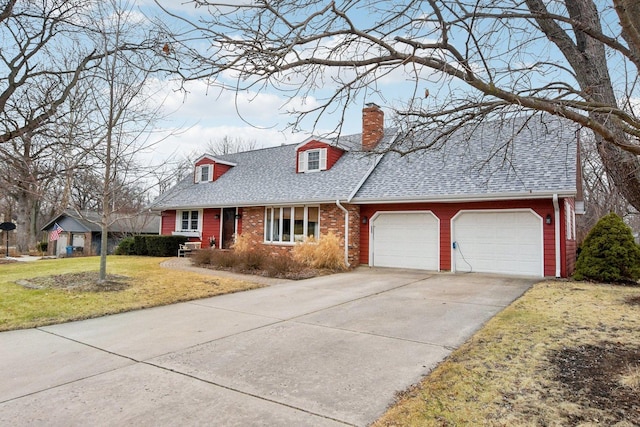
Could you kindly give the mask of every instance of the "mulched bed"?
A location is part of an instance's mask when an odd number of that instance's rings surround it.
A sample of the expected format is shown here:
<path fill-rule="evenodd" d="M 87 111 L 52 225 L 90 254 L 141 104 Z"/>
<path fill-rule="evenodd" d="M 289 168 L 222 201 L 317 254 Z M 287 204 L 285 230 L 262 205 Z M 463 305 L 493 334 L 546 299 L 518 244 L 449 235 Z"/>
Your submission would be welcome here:
<path fill-rule="evenodd" d="M 640 348 L 614 342 L 601 342 L 596 345 L 591 344 L 578 346 L 574 348 L 565 348 L 553 354 L 550 359 L 557 370 L 555 380 L 564 385 L 565 400 L 601 410 L 609 415 L 614 422 L 621 422 L 625 420 L 640 420 L 640 401 L 637 389 L 621 384 L 621 377 L 630 373 L 640 369 Z M 577 425 L 594 421 L 578 416 L 572 416 L 567 425 Z"/>
<path fill-rule="evenodd" d="M 107 274 L 106 281 L 99 283 L 99 272 L 83 272 L 79 273 L 73 273 L 40 277 L 34 278 L 27 280 L 19 280 L 16 283 L 22 286 L 33 289 L 56 289 L 68 291 L 91 292 L 101 292 L 120 291 L 126 289 L 130 286 L 128 277 L 124 276 Z"/>
<path fill-rule="evenodd" d="M 640 305 L 640 296 L 635 296 L 631 297 L 628 297 L 625 302 L 630 305 Z"/>
<path fill-rule="evenodd" d="M 215 266 L 207 264 L 201 264 L 193 263 L 194 266 L 207 269 L 225 271 L 243 274 L 282 279 L 295 280 L 300 280 L 312 278 L 324 275 L 332 274 L 332 272 L 328 270 L 321 270 L 308 268 L 298 271 L 291 271 L 283 272 L 274 275 L 270 271 L 261 269 L 247 269 Z"/>

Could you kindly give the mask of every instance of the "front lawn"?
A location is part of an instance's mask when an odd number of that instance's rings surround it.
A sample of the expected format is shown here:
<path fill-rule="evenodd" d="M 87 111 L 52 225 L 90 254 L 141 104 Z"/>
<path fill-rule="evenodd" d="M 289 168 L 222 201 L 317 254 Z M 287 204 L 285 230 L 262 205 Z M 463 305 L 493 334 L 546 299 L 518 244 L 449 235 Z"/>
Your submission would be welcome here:
<path fill-rule="evenodd" d="M 605 285 L 566 281 L 549 281 L 537 284 L 522 297 L 494 318 L 480 331 L 439 366 L 418 385 L 400 394 L 397 403 L 373 426 L 456 426 L 479 425 L 502 426 L 556 426 L 601 425 L 637 426 L 640 415 L 640 288 Z"/>
<path fill-rule="evenodd" d="M 110 281 L 102 288 L 96 289 L 86 278 L 92 275 L 96 278 L 99 265 L 99 257 L 86 257 L 0 264 L 0 331 L 34 327 L 76 320 L 207 297 L 257 288 L 262 285 L 228 278 L 223 278 L 161 268 L 159 264 L 166 259 L 147 257 L 113 256 L 108 258 L 107 269 Z"/>

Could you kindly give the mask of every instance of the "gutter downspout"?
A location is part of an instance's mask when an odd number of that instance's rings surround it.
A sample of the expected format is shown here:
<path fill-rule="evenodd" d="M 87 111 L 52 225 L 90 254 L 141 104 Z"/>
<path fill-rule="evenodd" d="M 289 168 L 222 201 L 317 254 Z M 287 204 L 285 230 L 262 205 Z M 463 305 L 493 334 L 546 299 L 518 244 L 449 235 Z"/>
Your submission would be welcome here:
<path fill-rule="evenodd" d="M 558 198 L 558 194 L 553 194 L 553 202 L 555 218 L 554 224 L 555 226 L 555 266 L 556 264 L 555 274 L 556 278 L 561 278 L 561 259 L 560 228 L 560 214 Z"/>
<path fill-rule="evenodd" d="M 351 266 L 348 260 L 349 240 L 349 213 L 347 209 L 342 206 L 339 200 L 336 200 L 336 206 L 342 210 L 345 214 L 345 235 L 344 239 L 345 245 L 345 253 L 344 255 L 347 268 Z"/>

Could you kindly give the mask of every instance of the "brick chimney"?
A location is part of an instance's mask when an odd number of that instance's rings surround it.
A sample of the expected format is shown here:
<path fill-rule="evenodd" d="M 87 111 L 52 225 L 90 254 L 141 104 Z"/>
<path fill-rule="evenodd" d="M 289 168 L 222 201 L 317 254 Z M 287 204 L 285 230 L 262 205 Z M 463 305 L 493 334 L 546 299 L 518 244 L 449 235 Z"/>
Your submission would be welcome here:
<path fill-rule="evenodd" d="M 382 138 L 384 133 L 384 114 L 380 107 L 374 103 L 367 103 L 363 111 L 362 140 L 362 147 L 363 151 L 370 151 L 376 148 L 376 147 Z"/>

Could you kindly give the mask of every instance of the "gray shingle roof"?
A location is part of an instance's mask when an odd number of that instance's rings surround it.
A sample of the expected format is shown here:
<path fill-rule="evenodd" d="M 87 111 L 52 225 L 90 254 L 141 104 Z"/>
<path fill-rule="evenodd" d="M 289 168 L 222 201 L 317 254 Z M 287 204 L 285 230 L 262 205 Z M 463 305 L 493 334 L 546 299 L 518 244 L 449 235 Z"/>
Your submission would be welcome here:
<path fill-rule="evenodd" d="M 461 129 L 448 136 L 442 145 L 403 156 L 395 152 L 387 153 L 353 199 L 354 202 L 418 200 L 444 200 L 522 197 L 558 194 L 576 194 L 576 126 L 571 122 L 545 114 L 514 119 L 507 122 L 497 121 L 488 121 Z M 396 149 L 410 148 L 420 143 L 424 146 L 439 134 L 433 133 L 400 142 Z"/>
<path fill-rule="evenodd" d="M 478 126 L 467 127 L 455 132 L 440 147 L 415 152 L 405 156 L 392 152 L 384 153 L 371 174 L 367 176 L 379 156 L 348 150 L 330 170 L 314 173 L 296 173 L 295 144 L 220 156 L 221 160 L 237 164 L 214 182 L 193 184 L 193 173 L 155 200 L 152 206 L 155 210 L 188 208 L 252 206 L 332 202 L 336 200 L 359 202 L 423 200 L 448 200 L 470 198 L 500 198 L 548 195 L 555 193 L 566 195 L 576 193 L 576 127 L 570 122 L 545 114 L 502 122 L 485 122 Z M 381 145 L 399 149 L 430 141 L 434 134 L 420 134 L 420 138 L 398 138 L 398 145 L 394 145 L 395 131 L 387 130 Z M 336 146 L 352 148 L 359 135 L 349 135 L 336 142 Z"/>
<path fill-rule="evenodd" d="M 330 170 L 313 173 L 296 173 L 296 149 L 295 144 L 219 156 L 219 159 L 237 164 L 214 182 L 194 183 L 191 173 L 173 188 L 158 198 L 152 205 L 152 209 L 252 206 L 288 204 L 331 202 L 348 199 L 376 160 L 373 156 L 353 151 L 344 153 Z M 393 137 L 393 133 L 389 132 L 385 135 L 385 142 Z"/>

